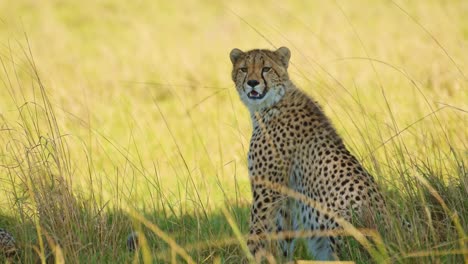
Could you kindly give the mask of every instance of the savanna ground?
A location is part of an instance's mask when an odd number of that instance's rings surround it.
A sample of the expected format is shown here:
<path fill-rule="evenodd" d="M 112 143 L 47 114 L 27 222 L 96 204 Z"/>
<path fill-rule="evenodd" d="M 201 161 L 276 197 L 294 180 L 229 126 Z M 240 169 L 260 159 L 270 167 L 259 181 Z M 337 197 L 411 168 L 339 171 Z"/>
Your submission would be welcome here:
<path fill-rule="evenodd" d="M 238 263 L 248 260 L 243 236 L 248 232 L 248 206 L 251 199 L 246 164 L 246 155 L 251 129 L 248 113 L 238 98 L 230 77 L 229 51 L 235 47 L 243 49 L 289 47 L 292 52 L 290 75 L 297 85 L 320 102 L 351 150 L 375 177 L 386 197 L 393 215 L 401 215 L 413 225 L 413 232 L 406 231 L 395 218 L 390 232 L 381 233 L 382 240 L 376 239 L 369 254 L 352 238 L 343 248 L 341 258 L 358 262 L 461 263 L 468 260 L 467 232 L 468 228 L 467 130 L 468 92 L 468 1 L 462 1 L 221 1 L 19 1 L 0 1 L 0 226 L 14 234 L 21 250 L 14 261 L 27 263 L 45 261 L 94 263 L 113 262 L 157 262 Z M 141 251 L 128 253 L 125 239 L 134 229 L 140 233 Z M 299 247 L 296 259 L 308 258 L 304 249 Z"/>

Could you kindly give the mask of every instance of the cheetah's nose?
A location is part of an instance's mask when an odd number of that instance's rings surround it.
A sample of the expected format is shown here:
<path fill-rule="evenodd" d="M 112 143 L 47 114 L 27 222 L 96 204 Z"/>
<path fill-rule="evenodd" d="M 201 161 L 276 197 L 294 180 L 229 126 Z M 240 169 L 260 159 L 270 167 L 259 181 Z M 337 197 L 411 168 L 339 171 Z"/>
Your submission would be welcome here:
<path fill-rule="evenodd" d="M 260 83 L 256 80 L 248 80 L 247 83 L 250 87 L 254 88 L 255 86 L 259 84 Z"/>

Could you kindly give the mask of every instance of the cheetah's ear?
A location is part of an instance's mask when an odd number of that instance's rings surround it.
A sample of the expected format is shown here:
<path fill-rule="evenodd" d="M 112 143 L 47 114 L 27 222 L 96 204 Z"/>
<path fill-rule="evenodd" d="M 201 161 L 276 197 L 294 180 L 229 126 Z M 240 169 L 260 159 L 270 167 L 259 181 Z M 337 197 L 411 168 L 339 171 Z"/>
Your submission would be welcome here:
<path fill-rule="evenodd" d="M 230 52 L 230 58 L 232 63 L 235 64 L 240 57 L 245 53 L 239 49 L 235 48 Z"/>
<path fill-rule="evenodd" d="M 282 63 L 285 68 L 288 68 L 289 62 L 291 55 L 290 50 L 286 47 L 281 47 L 274 52 L 279 56 Z"/>

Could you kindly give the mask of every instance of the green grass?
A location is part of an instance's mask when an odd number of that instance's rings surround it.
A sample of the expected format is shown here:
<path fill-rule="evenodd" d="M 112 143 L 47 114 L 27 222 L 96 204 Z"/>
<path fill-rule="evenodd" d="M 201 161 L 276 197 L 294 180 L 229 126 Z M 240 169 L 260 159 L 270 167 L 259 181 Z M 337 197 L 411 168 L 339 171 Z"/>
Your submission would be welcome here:
<path fill-rule="evenodd" d="M 381 231 L 385 247 L 379 251 L 390 262 L 416 263 L 427 262 L 460 263 L 467 260 L 468 201 L 467 146 L 468 22 L 466 1 L 329 1 L 315 1 L 275 3 L 266 1 L 188 1 L 181 3 L 162 1 L 151 3 L 116 1 L 45 2 L 23 1 L 0 1 L 0 225 L 14 233 L 22 249 L 19 259 L 27 263 L 37 260 L 57 245 L 54 258 L 60 262 L 60 255 L 68 262 L 114 262 L 152 261 L 164 263 L 174 261 L 174 248 L 184 249 L 196 263 L 226 262 L 235 264 L 247 260 L 235 229 L 246 235 L 248 228 L 248 206 L 251 200 L 246 163 L 246 155 L 251 130 L 248 112 L 238 98 L 230 77 L 229 51 L 235 47 L 244 49 L 288 46 L 292 52 L 290 76 L 299 87 L 319 101 L 351 150 L 374 176 L 384 192 L 393 215 L 402 215 L 414 225 L 413 233 L 407 233 L 395 219 L 390 233 Z M 340 257 L 367 264 L 372 257 L 356 241 L 349 239 Z M 147 245 L 136 255 L 125 250 L 126 237 L 135 229 L 147 237 Z M 299 246 L 297 258 L 307 258 L 305 250 Z M 179 251 L 175 261 L 184 261 Z"/>

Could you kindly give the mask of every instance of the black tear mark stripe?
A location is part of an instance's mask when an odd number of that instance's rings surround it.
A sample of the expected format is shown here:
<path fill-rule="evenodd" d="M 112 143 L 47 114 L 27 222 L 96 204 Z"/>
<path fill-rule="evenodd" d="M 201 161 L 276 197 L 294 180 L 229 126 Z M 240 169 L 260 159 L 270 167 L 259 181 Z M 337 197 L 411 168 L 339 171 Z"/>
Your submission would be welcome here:
<path fill-rule="evenodd" d="M 247 67 L 247 71 L 244 76 L 244 78 L 242 82 L 242 89 L 245 93 L 245 83 L 248 76 L 249 75 L 248 70 L 248 66 L 250 59 L 251 61 L 252 56 L 250 55 L 249 55 L 245 57 L 244 67 Z"/>
<path fill-rule="evenodd" d="M 244 85 L 248 75 L 248 74 L 247 72 L 244 76 L 244 78 L 242 82 L 242 89 L 245 93 L 245 85 Z"/>
<path fill-rule="evenodd" d="M 260 73 L 262 79 L 263 79 L 265 86 L 265 91 L 262 92 L 265 93 L 268 89 L 268 84 L 264 76 L 265 73 L 263 71 L 263 67 L 265 64 L 264 58 L 262 56 L 261 58 L 261 66 L 262 66 L 260 70 L 261 71 L 261 75 Z"/>

